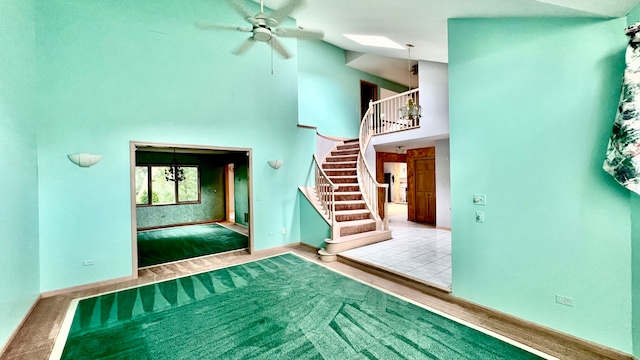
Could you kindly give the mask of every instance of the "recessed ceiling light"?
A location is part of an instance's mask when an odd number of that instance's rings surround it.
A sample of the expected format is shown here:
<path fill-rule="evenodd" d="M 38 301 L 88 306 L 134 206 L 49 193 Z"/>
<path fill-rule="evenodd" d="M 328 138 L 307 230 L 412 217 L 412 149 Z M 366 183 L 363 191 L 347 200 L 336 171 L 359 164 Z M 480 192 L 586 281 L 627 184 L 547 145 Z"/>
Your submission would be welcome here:
<path fill-rule="evenodd" d="M 404 49 L 404 47 L 383 36 L 356 35 L 350 34 L 344 34 L 342 35 L 362 45 L 369 46 L 389 48 L 400 49 Z"/>

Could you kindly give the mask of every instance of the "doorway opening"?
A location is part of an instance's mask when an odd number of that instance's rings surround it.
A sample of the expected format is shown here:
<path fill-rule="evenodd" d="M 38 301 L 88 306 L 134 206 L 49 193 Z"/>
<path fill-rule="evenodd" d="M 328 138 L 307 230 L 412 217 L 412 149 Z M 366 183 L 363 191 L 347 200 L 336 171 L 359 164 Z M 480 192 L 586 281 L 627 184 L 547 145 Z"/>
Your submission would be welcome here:
<path fill-rule="evenodd" d="M 360 117 L 361 121 L 369 107 L 369 103 L 372 101 L 376 101 L 379 99 L 378 94 L 378 85 L 360 79 L 360 99 L 361 103 L 360 106 L 361 108 Z"/>
<path fill-rule="evenodd" d="M 251 204 L 252 179 L 251 172 L 251 149 L 214 147 L 178 144 L 165 144 L 130 142 L 131 176 L 132 234 L 133 274 L 137 274 L 137 269 L 188 259 L 233 251 L 253 251 Z"/>
<path fill-rule="evenodd" d="M 388 217 L 403 215 L 405 220 L 407 218 L 408 210 L 407 192 L 408 188 L 407 177 L 407 166 L 406 162 L 384 162 L 384 181 L 388 186 L 388 193 L 387 201 Z"/>

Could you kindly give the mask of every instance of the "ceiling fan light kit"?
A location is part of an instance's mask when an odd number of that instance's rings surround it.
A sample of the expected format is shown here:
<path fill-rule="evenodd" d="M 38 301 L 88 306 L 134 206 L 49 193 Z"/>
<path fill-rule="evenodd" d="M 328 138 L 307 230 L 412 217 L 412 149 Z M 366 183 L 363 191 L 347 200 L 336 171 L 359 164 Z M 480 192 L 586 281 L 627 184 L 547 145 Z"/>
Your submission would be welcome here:
<path fill-rule="evenodd" d="M 265 28 L 257 28 L 253 30 L 253 39 L 258 41 L 267 42 L 271 40 L 272 38 L 272 32 Z"/>
<path fill-rule="evenodd" d="M 244 0 L 229 0 L 230 5 L 248 22 L 253 26 L 251 28 L 231 26 L 227 25 L 196 22 L 196 26 L 202 29 L 209 30 L 235 30 L 245 32 L 252 32 L 251 36 L 232 53 L 237 55 L 241 55 L 249 49 L 255 41 L 267 43 L 276 52 L 286 59 L 292 57 L 276 37 L 286 37 L 310 40 L 322 40 L 324 36 L 322 31 L 307 30 L 300 28 L 286 28 L 278 27 L 281 22 L 291 15 L 295 10 L 304 5 L 304 0 L 290 0 L 283 6 L 279 9 L 274 11 L 268 16 L 264 13 L 264 5 L 262 0 L 260 3 L 260 12 L 253 16 L 245 6 Z"/>

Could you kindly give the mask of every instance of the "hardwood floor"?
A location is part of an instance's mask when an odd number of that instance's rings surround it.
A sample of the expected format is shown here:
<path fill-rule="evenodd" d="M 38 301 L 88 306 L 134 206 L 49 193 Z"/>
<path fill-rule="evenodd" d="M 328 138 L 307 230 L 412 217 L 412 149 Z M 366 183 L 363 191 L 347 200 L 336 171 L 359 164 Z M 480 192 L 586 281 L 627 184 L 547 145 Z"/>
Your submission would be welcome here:
<path fill-rule="evenodd" d="M 368 283 L 477 325 L 561 359 L 632 359 L 632 357 L 622 353 L 580 340 L 566 334 L 558 334 L 554 331 L 477 306 L 435 289 L 422 286 L 416 286 L 409 281 L 399 279 L 379 271 L 358 268 L 339 262 L 323 264 Z M 316 250 L 303 244 L 288 248 L 281 248 L 262 251 L 250 255 L 245 251 L 241 251 L 211 256 L 153 267 L 140 270 L 138 279 L 100 286 L 41 299 L 26 320 L 0 358 L 4 360 L 13 359 L 48 359 L 68 307 L 72 299 L 206 271 L 224 267 L 290 251 L 319 263 Z"/>

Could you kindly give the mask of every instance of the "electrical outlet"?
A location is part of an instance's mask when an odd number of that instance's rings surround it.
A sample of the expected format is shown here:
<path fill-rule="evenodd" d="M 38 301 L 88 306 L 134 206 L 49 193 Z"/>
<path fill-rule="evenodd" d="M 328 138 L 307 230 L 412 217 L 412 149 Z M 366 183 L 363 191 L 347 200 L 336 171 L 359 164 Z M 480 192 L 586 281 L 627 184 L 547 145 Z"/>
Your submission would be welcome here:
<path fill-rule="evenodd" d="M 575 306 L 573 304 L 573 299 L 565 297 L 560 295 L 556 295 L 556 303 L 567 306 L 571 307 Z"/>
<path fill-rule="evenodd" d="M 476 223 L 484 223 L 485 219 L 485 215 L 484 212 L 480 211 L 476 211 Z"/>
<path fill-rule="evenodd" d="M 91 266 L 95 264 L 95 260 L 94 259 L 90 259 L 88 260 L 84 260 L 83 262 L 83 266 Z"/>
<path fill-rule="evenodd" d="M 281 228 L 281 234 L 284 235 L 286 234 L 286 228 L 282 227 L 284 228 Z"/>

